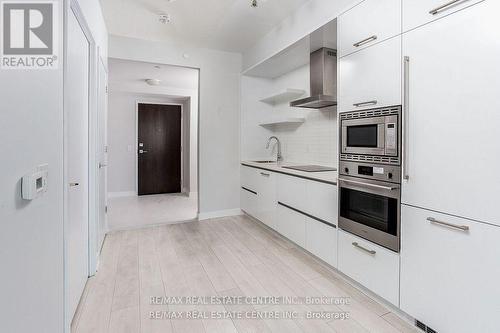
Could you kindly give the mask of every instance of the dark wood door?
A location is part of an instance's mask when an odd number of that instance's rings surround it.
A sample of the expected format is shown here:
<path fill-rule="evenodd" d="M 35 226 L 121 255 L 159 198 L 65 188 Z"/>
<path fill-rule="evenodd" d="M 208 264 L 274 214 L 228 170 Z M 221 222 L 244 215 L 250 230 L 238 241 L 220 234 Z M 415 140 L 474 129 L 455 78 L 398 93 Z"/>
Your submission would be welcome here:
<path fill-rule="evenodd" d="M 173 105 L 145 104 L 139 104 L 138 109 L 138 195 L 169 193 L 181 193 L 181 106 Z"/>

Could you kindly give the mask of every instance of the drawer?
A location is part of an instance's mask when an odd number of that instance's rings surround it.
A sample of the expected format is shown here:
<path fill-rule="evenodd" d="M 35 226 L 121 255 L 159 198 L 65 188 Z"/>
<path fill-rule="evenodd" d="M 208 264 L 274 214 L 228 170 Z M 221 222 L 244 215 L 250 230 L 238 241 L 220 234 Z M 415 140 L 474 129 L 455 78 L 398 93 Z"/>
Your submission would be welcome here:
<path fill-rule="evenodd" d="M 500 245 L 500 227 L 485 224 L 449 215 L 404 205 L 402 206 L 401 245 L 401 309 L 438 332 L 500 332 L 500 322 L 497 318 L 500 311 Z M 442 315 L 446 308 L 446 316 Z"/>
<path fill-rule="evenodd" d="M 419 26 L 444 17 L 470 6 L 483 1 L 484 0 L 465 0 L 454 3 L 450 0 L 402 0 L 402 10 L 403 16 L 402 20 L 403 24 L 403 31 L 407 31 Z M 487 0 L 491 2 L 495 0 Z"/>
<path fill-rule="evenodd" d="M 308 206 L 306 193 L 308 180 L 297 177 L 290 176 L 282 174 L 279 174 L 277 184 L 278 184 L 277 191 L 277 201 L 281 202 L 296 209 L 303 211 L 307 211 Z"/>
<path fill-rule="evenodd" d="M 363 239 L 343 231 L 339 229 L 338 242 L 339 240 L 338 253 L 338 269 L 342 272 L 367 288 L 393 304 L 399 306 L 399 255 L 394 252 Z"/>
<path fill-rule="evenodd" d="M 401 69 L 402 65 L 401 46 L 401 35 L 379 44 L 348 56 L 341 58 L 339 62 L 339 76 L 340 80 L 339 85 L 339 111 L 342 112 L 356 110 L 360 110 L 401 104 L 401 82 L 402 76 Z"/>
<path fill-rule="evenodd" d="M 319 218 L 335 225 L 337 225 L 338 215 L 338 205 L 337 186 L 320 182 L 310 181 L 306 184 L 307 203 L 306 212 L 315 217 Z"/>
<path fill-rule="evenodd" d="M 337 267 L 337 230 L 336 228 L 325 224 L 309 217 L 305 217 L 306 225 L 306 241 L 305 248 L 310 252 L 334 267 Z"/>
<path fill-rule="evenodd" d="M 240 192 L 241 208 L 244 212 L 256 218 L 258 199 L 258 195 L 251 190 L 245 188 L 241 188 Z"/>
<path fill-rule="evenodd" d="M 277 212 L 275 224 L 277 231 L 294 242 L 300 246 L 305 248 L 306 236 L 306 216 L 295 211 L 289 208 L 282 205 L 278 204 L 277 208 Z"/>
<path fill-rule="evenodd" d="M 256 192 L 258 192 L 259 175 L 258 173 L 259 169 L 249 167 L 245 166 L 241 166 L 241 186 Z"/>
<path fill-rule="evenodd" d="M 385 40 L 401 33 L 401 0 L 366 0 L 339 16 L 338 22 L 339 28 L 338 38 L 339 42 L 339 57 L 341 57 L 370 46 Z"/>

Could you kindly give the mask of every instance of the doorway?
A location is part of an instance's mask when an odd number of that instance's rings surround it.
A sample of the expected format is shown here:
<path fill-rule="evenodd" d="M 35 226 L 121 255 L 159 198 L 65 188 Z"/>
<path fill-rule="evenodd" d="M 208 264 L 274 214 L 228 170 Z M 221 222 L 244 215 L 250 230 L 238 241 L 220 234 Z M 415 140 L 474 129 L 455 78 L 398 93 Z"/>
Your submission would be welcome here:
<path fill-rule="evenodd" d="M 182 105 L 176 105 L 152 104 L 138 103 L 138 152 L 137 156 L 138 174 L 138 196 L 156 194 L 179 193 L 182 191 Z"/>

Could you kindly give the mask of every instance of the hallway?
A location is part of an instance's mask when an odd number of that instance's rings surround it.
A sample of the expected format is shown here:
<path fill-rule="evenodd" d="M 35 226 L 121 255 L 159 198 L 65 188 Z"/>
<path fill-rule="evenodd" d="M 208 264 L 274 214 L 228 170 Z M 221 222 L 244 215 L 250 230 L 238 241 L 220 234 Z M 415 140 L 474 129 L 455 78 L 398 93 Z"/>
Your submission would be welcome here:
<path fill-rule="evenodd" d="M 72 333 L 179 332 L 340 332 L 416 332 L 413 328 L 385 308 L 345 282 L 333 271 L 293 244 L 259 223 L 245 216 L 181 224 L 173 224 L 137 230 L 112 232 L 106 236 L 99 273 L 89 280 L 82 303 L 73 323 Z M 219 305 L 150 305 L 150 296 L 248 296 L 335 297 L 348 302 L 338 305 L 273 304 L 269 305 L 231 304 Z M 260 319 L 206 319 L 194 320 L 172 319 L 149 319 L 150 311 L 195 311 L 296 311 L 299 316 L 288 320 Z M 327 319 L 305 319 L 302 315 L 308 311 L 349 314 L 349 320 Z"/>
<path fill-rule="evenodd" d="M 196 193 L 192 194 L 188 196 L 182 193 L 166 194 L 157 195 L 137 196 L 109 198 L 108 221 L 109 230 L 116 230 L 135 229 L 159 224 L 194 220 L 197 216 L 197 197 Z"/>

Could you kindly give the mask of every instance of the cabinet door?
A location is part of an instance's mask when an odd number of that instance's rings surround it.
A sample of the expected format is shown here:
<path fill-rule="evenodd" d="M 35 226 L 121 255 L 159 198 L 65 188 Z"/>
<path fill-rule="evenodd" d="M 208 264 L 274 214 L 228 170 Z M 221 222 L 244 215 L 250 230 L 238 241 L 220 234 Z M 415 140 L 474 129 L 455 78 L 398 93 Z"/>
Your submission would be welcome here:
<path fill-rule="evenodd" d="M 242 187 L 240 192 L 241 208 L 244 212 L 254 217 L 256 217 L 257 209 L 257 199 L 258 201 L 257 193 L 249 189 Z"/>
<path fill-rule="evenodd" d="M 305 247 L 305 238 L 306 232 L 305 219 L 305 215 L 299 213 L 287 207 L 278 204 L 277 208 L 276 229 L 277 231 L 297 244 L 302 247 Z"/>
<path fill-rule="evenodd" d="M 488 225 L 403 205 L 402 210 L 401 289 L 401 309 L 438 332 L 500 332 L 500 321 L 498 317 L 500 310 L 500 244 L 500 227 Z M 467 232 L 427 221 L 429 217 L 440 221 L 470 228 Z"/>
<path fill-rule="evenodd" d="M 407 122 L 406 134 L 408 139 L 405 147 L 406 157 L 405 172 L 410 178 L 402 184 L 402 203 L 500 225 L 500 210 L 496 208 L 498 204 L 498 190 L 500 186 L 500 174 L 497 170 L 500 163 L 500 144 L 498 127 L 500 123 L 500 99 L 499 95 L 500 79 L 500 45 L 499 41 L 500 21 L 497 16 L 500 9 L 500 1 L 485 1 L 474 6 L 406 33 L 403 39 L 403 54 L 409 56 Z"/>
<path fill-rule="evenodd" d="M 402 11 L 403 31 L 407 31 L 419 26 L 444 17 L 484 0 L 465 0 L 453 3 L 449 0 L 402 0 Z"/>
<path fill-rule="evenodd" d="M 250 167 L 245 166 L 241 166 L 241 186 L 251 190 L 257 192 L 258 180 L 259 182 L 258 173 L 258 169 Z"/>
<path fill-rule="evenodd" d="M 340 112 L 365 109 L 386 106 L 401 105 L 401 37 L 398 36 L 369 48 L 342 58 L 340 59 L 339 106 Z"/>
<path fill-rule="evenodd" d="M 337 186 L 320 182 L 308 181 L 306 187 L 308 206 L 306 212 L 316 217 L 324 220 L 337 226 L 338 214 L 338 207 Z"/>
<path fill-rule="evenodd" d="M 278 201 L 302 211 L 308 211 L 308 202 L 306 194 L 308 180 L 296 177 L 279 174 L 278 177 L 277 199 Z"/>
<path fill-rule="evenodd" d="M 327 225 L 309 217 L 305 217 L 306 225 L 306 239 L 305 248 L 310 252 L 334 267 L 337 267 L 337 228 Z"/>
<path fill-rule="evenodd" d="M 275 220 L 276 207 L 277 203 L 276 198 L 276 174 L 268 171 L 258 170 L 258 186 L 257 207 L 256 218 L 270 227 L 274 228 Z"/>
<path fill-rule="evenodd" d="M 401 32 L 401 0 L 366 0 L 356 6 L 343 14 L 339 18 L 339 56 L 341 57 L 379 42 L 396 35 Z"/>
<path fill-rule="evenodd" d="M 346 232 L 339 230 L 338 247 L 338 269 L 342 272 L 372 291 L 397 306 L 399 305 L 399 255 L 392 251 Z"/>

